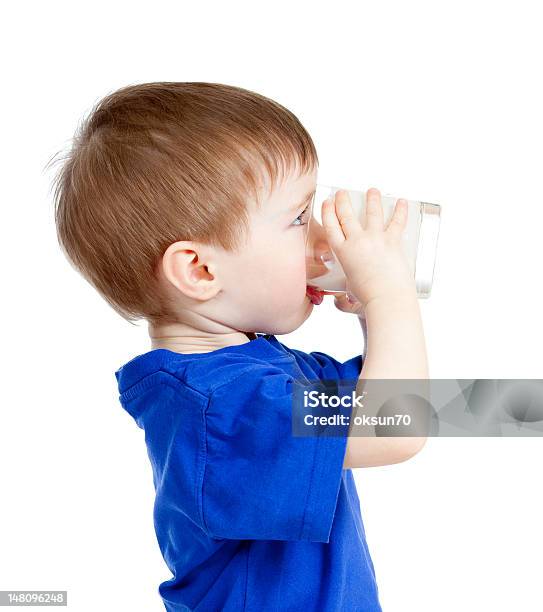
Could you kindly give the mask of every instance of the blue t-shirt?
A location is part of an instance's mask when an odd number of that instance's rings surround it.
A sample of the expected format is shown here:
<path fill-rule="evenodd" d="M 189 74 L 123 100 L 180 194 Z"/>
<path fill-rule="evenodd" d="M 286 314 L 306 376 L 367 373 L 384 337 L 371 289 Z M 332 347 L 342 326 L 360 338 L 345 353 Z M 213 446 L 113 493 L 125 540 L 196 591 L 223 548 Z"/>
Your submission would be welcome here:
<path fill-rule="evenodd" d="M 322 352 L 307 353 L 286 347 L 272 335 L 257 334 L 256 338 L 244 344 L 226 347 L 207 353 L 183 354 L 159 348 L 133 358 L 116 372 L 121 404 L 143 430 L 155 486 L 154 525 L 161 553 L 173 576 L 158 586 L 167 612 L 192 611 L 322 612 L 381 611 L 374 568 L 368 549 L 352 470 L 343 468 L 347 436 L 293 436 L 291 419 L 293 383 L 300 380 L 336 379 L 357 379 L 362 366 L 361 354 L 342 363 Z"/>

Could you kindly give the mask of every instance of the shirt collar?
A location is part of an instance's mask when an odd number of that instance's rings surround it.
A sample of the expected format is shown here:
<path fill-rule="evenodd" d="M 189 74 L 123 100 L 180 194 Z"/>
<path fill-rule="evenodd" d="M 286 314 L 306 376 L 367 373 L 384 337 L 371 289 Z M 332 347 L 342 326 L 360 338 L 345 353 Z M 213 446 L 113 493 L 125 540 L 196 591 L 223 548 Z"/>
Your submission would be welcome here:
<path fill-rule="evenodd" d="M 180 363 L 196 359 L 203 359 L 222 354 L 242 354 L 265 359 L 269 361 L 281 360 L 287 358 L 293 358 L 291 354 L 283 344 L 279 342 L 273 334 L 257 334 L 257 338 L 242 344 L 229 346 L 205 353 L 179 353 L 166 349 L 158 348 L 139 355 L 127 362 L 115 372 L 120 394 L 146 376 L 160 370 L 162 365 L 173 362 Z"/>

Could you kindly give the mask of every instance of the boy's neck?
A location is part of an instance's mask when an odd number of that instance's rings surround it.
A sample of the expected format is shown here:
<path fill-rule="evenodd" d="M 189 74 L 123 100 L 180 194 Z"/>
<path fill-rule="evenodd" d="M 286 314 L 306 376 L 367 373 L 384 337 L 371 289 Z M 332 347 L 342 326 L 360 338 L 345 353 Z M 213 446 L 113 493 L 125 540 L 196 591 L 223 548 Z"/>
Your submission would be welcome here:
<path fill-rule="evenodd" d="M 257 338 L 253 332 L 246 332 L 229 329 L 223 332 L 215 333 L 195 329 L 189 325 L 182 323 L 167 323 L 157 324 L 149 322 L 148 329 L 152 349 L 162 348 L 181 353 L 205 353 L 227 347 L 246 343 Z"/>

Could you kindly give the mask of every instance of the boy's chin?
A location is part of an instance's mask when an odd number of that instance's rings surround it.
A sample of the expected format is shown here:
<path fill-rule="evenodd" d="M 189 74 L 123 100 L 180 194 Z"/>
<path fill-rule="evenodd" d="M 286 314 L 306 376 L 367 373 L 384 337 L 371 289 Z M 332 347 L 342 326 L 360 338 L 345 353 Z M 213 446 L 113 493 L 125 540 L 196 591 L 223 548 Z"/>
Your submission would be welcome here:
<path fill-rule="evenodd" d="M 273 331 L 273 335 L 285 335 L 293 332 L 300 328 L 307 319 L 308 319 L 312 312 L 313 306 L 309 300 L 305 300 L 304 303 L 297 313 L 290 318 L 288 323 L 283 320 L 282 325 L 278 325 L 276 321 L 273 327 Z"/>

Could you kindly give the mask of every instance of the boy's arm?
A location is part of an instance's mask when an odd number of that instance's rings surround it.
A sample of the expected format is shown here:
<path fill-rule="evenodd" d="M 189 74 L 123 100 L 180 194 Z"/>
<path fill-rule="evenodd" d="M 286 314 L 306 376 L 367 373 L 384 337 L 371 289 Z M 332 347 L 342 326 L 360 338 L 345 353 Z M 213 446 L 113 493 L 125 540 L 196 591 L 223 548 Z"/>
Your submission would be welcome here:
<path fill-rule="evenodd" d="M 408 293 L 392 298 L 373 299 L 364 307 L 367 326 L 366 354 L 360 374 L 357 389 L 359 395 L 362 391 L 362 381 L 370 379 L 427 379 L 429 375 L 423 328 L 418 301 L 416 293 Z M 426 441 L 426 437 L 384 437 L 348 436 L 343 469 L 378 466 L 397 463 L 407 460 L 419 451 Z M 360 317 L 362 328 L 366 325 Z"/>

